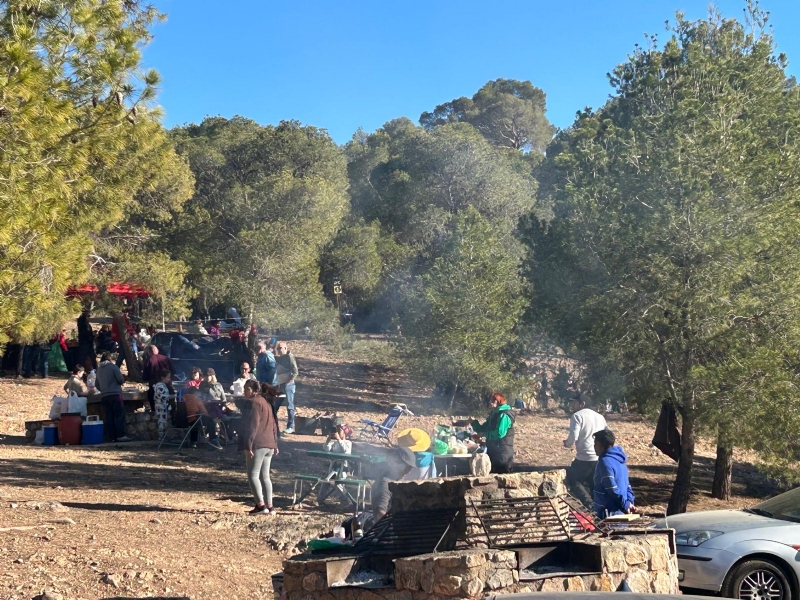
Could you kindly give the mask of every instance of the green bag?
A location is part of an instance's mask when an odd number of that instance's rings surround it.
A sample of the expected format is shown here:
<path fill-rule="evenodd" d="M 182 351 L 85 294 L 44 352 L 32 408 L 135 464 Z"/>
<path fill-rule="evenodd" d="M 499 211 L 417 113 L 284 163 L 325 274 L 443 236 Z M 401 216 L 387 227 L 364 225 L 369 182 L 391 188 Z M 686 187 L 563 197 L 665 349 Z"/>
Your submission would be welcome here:
<path fill-rule="evenodd" d="M 48 366 L 50 371 L 64 372 L 68 371 L 59 342 L 55 342 L 52 346 L 48 359 Z"/>
<path fill-rule="evenodd" d="M 435 439 L 433 447 L 433 453 L 437 455 L 442 455 L 448 453 L 448 444 L 444 441 L 439 439 Z"/>

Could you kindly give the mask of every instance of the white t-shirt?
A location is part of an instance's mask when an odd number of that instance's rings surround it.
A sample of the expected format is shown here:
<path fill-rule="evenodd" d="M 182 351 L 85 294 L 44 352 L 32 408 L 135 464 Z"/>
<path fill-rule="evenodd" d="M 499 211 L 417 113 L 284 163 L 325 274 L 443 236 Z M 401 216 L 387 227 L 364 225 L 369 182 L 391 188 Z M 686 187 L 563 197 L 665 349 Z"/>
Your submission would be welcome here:
<path fill-rule="evenodd" d="M 565 447 L 571 447 L 574 443 L 577 451 L 576 459 L 582 461 L 597 461 L 598 457 L 594 450 L 594 443 L 593 434 L 607 428 L 606 420 L 603 416 L 592 410 L 587 408 L 583 408 L 572 415 L 570 421 L 569 433 L 568 437 L 564 442 Z"/>

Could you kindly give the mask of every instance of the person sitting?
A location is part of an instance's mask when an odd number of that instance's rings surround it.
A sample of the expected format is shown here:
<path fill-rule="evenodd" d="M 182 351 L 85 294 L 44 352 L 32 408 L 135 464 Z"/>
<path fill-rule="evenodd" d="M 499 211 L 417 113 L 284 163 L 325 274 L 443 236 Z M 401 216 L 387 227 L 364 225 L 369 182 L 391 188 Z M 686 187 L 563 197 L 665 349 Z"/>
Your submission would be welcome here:
<path fill-rule="evenodd" d="M 244 381 L 251 380 L 256 380 L 256 376 L 252 373 L 251 368 L 249 363 L 245 362 L 241 366 L 241 371 L 240 378 L 246 380 Z"/>
<path fill-rule="evenodd" d="M 204 335 L 208 335 L 208 332 L 203 325 L 203 321 L 200 319 L 196 319 L 193 324 L 187 328 L 187 333 L 194 333 Z"/>
<path fill-rule="evenodd" d="M 219 450 L 224 450 L 219 441 L 214 420 L 209 416 L 206 408 L 202 400 L 196 395 L 192 393 L 186 393 L 183 397 L 186 407 L 188 422 L 192 424 L 195 420 L 200 419 L 202 425 L 205 429 L 209 437 L 208 441 L 211 446 Z M 198 437 L 198 428 L 196 427 L 191 430 L 190 439 L 192 447 L 196 448 Z"/>
<path fill-rule="evenodd" d="M 492 409 L 487 420 L 482 424 L 476 420 L 471 420 L 471 425 L 474 431 L 485 436 L 487 453 L 491 461 L 491 473 L 510 473 L 513 467 L 514 449 L 514 427 L 515 417 L 506 399 L 502 394 L 495 392 L 490 399 L 490 405 Z"/>
<path fill-rule="evenodd" d="M 199 388 L 202 382 L 202 370 L 198 367 L 193 367 L 190 379 L 186 382 L 185 387 L 188 388 Z"/>
<path fill-rule="evenodd" d="M 423 430 L 416 428 L 409 428 L 399 433 L 397 437 L 397 444 L 398 446 L 407 448 L 413 452 L 415 456 L 416 466 L 406 474 L 405 479 L 413 480 L 433 478 L 437 476 L 436 468 L 432 452 L 428 452 L 431 445 L 431 440 L 429 435 Z"/>
<path fill-rule="evenodd" d="M 83 380 L 83 377 L 85 370 L 83 365 L 77 363 L 72 370 L 72 373 L 63 388 L 68 395 L 72 392 L 74 392 L 79 396 L 88 396 L 88 387 Z"/>
<path fill-rule="evenodd" d="M 199 386 L 199 390 L 210 397 L 210 401 L 220 403 L 226 403 L 226 397 L 224 389 L 221 383 L 217 380 L 214 368 L 207 368 L 206 372 L 206 376 Z"/>
<path fill-rule="evenodd" d="M 626 462 L 628 458 L 621 447 L 617 446 L 614 433 L 609 428 L 594 433 L 594 441 L 595 451 L 599 458 L 594 476 L 594 511 L 602 519 L 612 515 L 627 514 L 637 512 L 634 505 L 635 497 L 629 482 L 629 476 Z"/>
<path fill-rule="evenodd" d="M 207 329 L 208 335 L 216 337 L 220 336 L 220 320 L 212 321 Z"/>

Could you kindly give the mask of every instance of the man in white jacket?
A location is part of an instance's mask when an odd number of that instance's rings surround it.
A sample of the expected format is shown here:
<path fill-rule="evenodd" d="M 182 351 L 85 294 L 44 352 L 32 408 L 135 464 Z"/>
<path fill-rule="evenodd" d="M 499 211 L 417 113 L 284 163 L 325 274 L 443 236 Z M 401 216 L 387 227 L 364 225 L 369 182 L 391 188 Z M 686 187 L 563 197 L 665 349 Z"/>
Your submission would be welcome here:
<path fill-rule="evenodd" d="M 592 404 L 589 396 L 585 394 L 578 394 L 570 399 L 569 407 L 571 414 L 568 438 L 563 441 L 564 447 L 569 448 L 575 445 L 577 455 L 567 470 L 567 484 L 572 494 L 588 508 L 593 507 L 593 486 L 594 474 L 598 459 L 594 446 L 594 433 L 607 429 L 607 425 L 604 417 L 586 406 Z"/>

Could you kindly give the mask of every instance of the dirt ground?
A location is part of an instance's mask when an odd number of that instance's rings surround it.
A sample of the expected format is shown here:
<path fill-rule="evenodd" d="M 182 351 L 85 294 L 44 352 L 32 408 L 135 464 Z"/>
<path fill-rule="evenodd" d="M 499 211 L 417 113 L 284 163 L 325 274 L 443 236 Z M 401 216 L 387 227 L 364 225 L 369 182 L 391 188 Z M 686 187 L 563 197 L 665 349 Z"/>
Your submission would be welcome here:
<path fill-rule="evenodd" d="M 322 446 L 322 436 L 285 435 L 272 469 L 278 511 L 275 515 L 247 516 L 252 502 L 244 473 L 244 461 L 233 445 L 220 452 L 207 448 L 157 451 L 154 441 L 92 447 L 42 447 L 24 443 L 24 421 L 46 418 L 51 396 L 61 391 L 65 378 L 20 380 L 0 379 L 0 599 L 30 599 L 47 589 L 63 595 L 64 600 L 162 597 L 231 600 L 272 597 L 270 575 L 279 570 L 282 558 L 296 551 L 297 542 L 331 529 L 345 511 L 334 502 L 322 509 L 310 505 L 299 511 L 286 510 L 291 501 L 293 474 L 322 471 L 325 465 L 308 457 L 304 451 Z M 382 420 L 392 402 L 405 402 L 417 416 L 406 417 L 400 426 L 417 426 L 429 431 L 446 419 L 431 398 L 431 391 L 412 383 L 397 367 L 387 366 L 381 342 L 371 340 L 342 358 L 309 341 L 292 343 L 300 370 L 296 399 L 300 416 L 334 410 L 356 429 L 360 417 Z M 654 426 L 640 417 L 612 415 L 607 419 L 630 458 L 631 478 L 639 506 L 646 508 L 666 504 L 676 464 L 649 445 Z M 516 423 L 516 463 L 520 470 L 569 465 L 574 454 L 559 443 L 566 435 L 567 415 L 521 414 Z M 728 503 L 710 499 L 708 492 L 713 474 L 714 446 L 702 442 L 698 449 L 698 468 L 691 510 L 743 506 L 778 492 L 747 462 L 737 462 L 734 469 L 734 498 Z"/>

